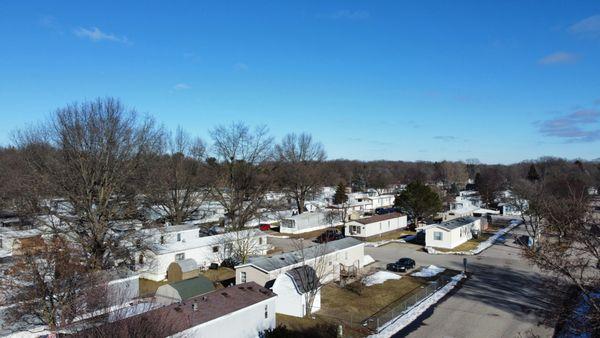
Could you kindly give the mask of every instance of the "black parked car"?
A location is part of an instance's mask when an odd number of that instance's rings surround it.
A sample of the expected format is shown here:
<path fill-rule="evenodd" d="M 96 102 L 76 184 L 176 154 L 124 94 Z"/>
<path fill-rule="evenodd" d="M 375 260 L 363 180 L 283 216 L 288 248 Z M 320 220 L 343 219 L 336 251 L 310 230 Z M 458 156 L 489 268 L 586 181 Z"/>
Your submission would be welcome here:
<path fill-rule="evenodd" d="M 409 258 L 401 258 L 396 262 L 387 264 L 386 269 L 389 271 L 400 272 L 404 272 L 415 267 L 415 262 L 413 259 Z"/>
<path fill-rule="evenodd" d="M 379 215 L 387 214 L 396 212 L 397 210 L 394 208 L 376 208 L 375 211 L 376 214 Z"/>
<path fill-rule="evenodd" d="M 527 235 L 520 235 L 522 236 L 518 236 L 515 240 L 514 243 L 519 245 L 529 247 L 532 245 L 533 241 L 531 237 Z"/>
<path fill-rule="evenodd" d="M 233 258 L 225 258 L 221 263 L 221 267 L 234 268 L 238 265 L 241 263 L 239 261 Z"/>
<path fill-rule="evenodd" d="M 344 238 L 344 236 L 339 230 L 335 229 L 328 229 L 320 235 L 315 239 L 315 242 L 320 243 L 324 243 L 337 240 L 343 238 Z"/>

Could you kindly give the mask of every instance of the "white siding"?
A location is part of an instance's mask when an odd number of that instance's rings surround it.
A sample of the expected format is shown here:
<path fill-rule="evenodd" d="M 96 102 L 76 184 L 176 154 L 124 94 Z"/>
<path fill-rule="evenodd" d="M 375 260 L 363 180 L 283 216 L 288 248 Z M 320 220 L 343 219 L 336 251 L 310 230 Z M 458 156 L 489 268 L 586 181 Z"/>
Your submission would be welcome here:
<path fill-rule="evenodd" d="M 275 309 L 276 307 L 276 296 L 263 301 L 205 323 L 196 326 L 171 336 L 178 338 L 186 337 L 211 338 L 215 337 L 224 338 L 251 338 L 258 337 L 262 331 L 276 327 Z M 265 305 L 267 308 L 267 318 L 265 318 Z"/>
<path fill-rule="evenodd" d="M 474 222 L 449 230 L 444 229 L 436 225 L 432 225 L 425 230 L 425 235 L 426 246 L 448 249 L 454 248 L 466 242 L 472 238 L 472 229 L 480 230 L 480 220 L 478 219 Z M 435 238 L 435 233 L 441 233 L 442 239 L 440 240 Z"/>
<path fill-rule="evenodd" d="M 357 265 L 361 269 L 364 255 L 364 243 L 324 255 L 327 266 L 327 271 L 321 276 L 323 284 L 334 280 L 339 280 L 340 264 L 347 266 Z M 236 268 L 236 284 L 242 283 L 241 276 L 242 271 L 246 273 L 246 282 L 253 281 L 262 286 L 268 281 L 276 279 L 279 275 L 304 264 L 302 261 L 297 263 L 289 265 L 282 268 L 267 272 L 261 270 L 250 264 L 241 265 Z M 315 259 L 310 259 L 304 262 L 312 267 L 315 263 Z M 318 259 L 317 262 L 322 262 L 322 259 Z"/>
<path fill-rule="evenodd" d="M 162 249 L 147 253 L 145 271 L 143 277 L 151 280 L 158 281 L 165 279 L 169 264 L 177 260 L 177 255 L 183 254 L 183 259 L 194 259 L 200 268 L 208 268 L 212 262 L 219 264 L 226 258 L 226 241 L 233 241 L 232 246 L 236 243 L 253 243 L 246 245 L 252 249 L 254 255 L 265 255 L 268 249 L 267 238 L 266 234 L 256 231 L 258 235 L 250 237 L 243 235 L 237 240 L 233 232 L 224 234 L 191 239 L 184 242 L 170 242 Z M 182 237 L 191 238 L 191 231 L 184 231 Z M 218 251 L 214 252 L 212 247 L 218 247 Z M 178 250 L 179 246 L 182 249 Z"/>
<path fill-rule="evenodd" d="M 407 227 L 407 216 L 403 216 L 395 218 L 367 224 L 363 224 L 357 221 L 353 221 L 346 223 L 346 227 L 345 232 L 347 236 L 358 237 L 362 238 L 374 236 L 387 232 L 405 228 Z"/>
<path fill-rule="evenodd" d="M 283 274 L 276 278 L 272 291 L 278 295 L 276 303 L 276 312 L 287 315 L 298 317 L 304 317 L 306 310 L 306 303 L 308 300 L 308 295 L 303 295 L 298 293 L 292 280 L 288 275 Z M 321 304 L 321 295 L 319 290 L 315 296 L 311 310 L 311 313 L 317 312 L 320 308 Z"/>

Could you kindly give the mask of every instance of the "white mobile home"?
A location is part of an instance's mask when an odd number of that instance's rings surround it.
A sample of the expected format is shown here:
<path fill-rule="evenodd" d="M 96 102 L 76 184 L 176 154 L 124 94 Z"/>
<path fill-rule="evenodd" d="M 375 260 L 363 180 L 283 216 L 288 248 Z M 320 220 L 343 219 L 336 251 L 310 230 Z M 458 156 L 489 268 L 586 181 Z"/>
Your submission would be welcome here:
<path fill-rule="evenodd" d="M 366 201 L 370 202 L 370 206 L 367 206 L 367 209 L 374 211 L 378 208 L 392 207 L 394 203 L 395 196 L 390 194 L 387 194 L 383 195 L 372 196 L 364 197 Z"/>
<path fill-rule="evenodd" d="M 212 262 L 219 264 L 226 258 L 230 257 L 235 250 L 235 246 L 242 246 L 246 248 L 246 252 L 252 255 L 265 255 L 269 248 L 266 234 L 260 230 L 252 229 L 225 233 L 211 236 L 207 236 L 199 228 L 171 227 L 168 232 L 160 234 L 159 242 L 151 246 L 150 250 L 139 259 L 143 265 L 143 277 L 155 281 L 160 281 L 166 278 L 169 265 L 174 262 L 189 259 L 193 259 L 197 264 L 199 268 L 208 268 Z"/>
<path fill-rule="evenodd" d="M 280 233 L 295 234 L 308 232 L 327 228 L 339 224 L 340 221 L 335 213 L 321 212 L 304 212 L 304 213 L 283 219 L 280 223 Z"/>
<path fill-rule="evenodd" d="M 481 221 L 479 218 L 471 217 L 462 217 L 440 223 L 441 224 L 430 224 L 425 229 L 425 242 L 427 247 L 450 249 L 454 248 L 473 238 L 473 232 L 481 232 Z"/>
<path fill-rule="evenodd" d="M 402 229 L 407 227 L 407 216 L 400 213 L 388 213 L 390 214 L 377 215 L 370 217 L 356 220 L 346 223 L 345 230 L 346 235 L 354 237 L 365 238 L 382 234 L 386 232 Z"/>
<path fill-rule="evenodd" d="M 253 259 L 248 263 L 236 266 L 236 284 L 252 281 L 260 285 L 265 285 L 274 280 L 280 275 L 294 268 L 304 265 L 321 265 L 313 268 L 320 271 L 321 282 L 326 283 L 340 278 L 340 273 L 342 266 L 347 267 L 354 267 L 358 269 L 362 268 L 364 256 L 364 243 L 354 238 L 347 237 L 342 239 L 305 248 L 296 251 L 265 257 L 257 257 Z"/>

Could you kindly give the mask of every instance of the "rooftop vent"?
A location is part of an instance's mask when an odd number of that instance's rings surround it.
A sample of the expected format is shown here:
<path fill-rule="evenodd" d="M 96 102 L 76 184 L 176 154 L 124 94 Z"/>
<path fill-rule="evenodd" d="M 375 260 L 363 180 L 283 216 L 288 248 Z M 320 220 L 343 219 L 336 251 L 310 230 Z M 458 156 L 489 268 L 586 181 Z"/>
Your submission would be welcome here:
<path fill-rule="evenodd" d="M 194 311 L 198 311 L 198 305 L 195 301 L 193 304 L 192 302 L 192 310 Z"/>
<path fill-rule="evenodd" d="M 220 293 L 225 297 L 229 297 L 229 294 L 225 292 Z"/>

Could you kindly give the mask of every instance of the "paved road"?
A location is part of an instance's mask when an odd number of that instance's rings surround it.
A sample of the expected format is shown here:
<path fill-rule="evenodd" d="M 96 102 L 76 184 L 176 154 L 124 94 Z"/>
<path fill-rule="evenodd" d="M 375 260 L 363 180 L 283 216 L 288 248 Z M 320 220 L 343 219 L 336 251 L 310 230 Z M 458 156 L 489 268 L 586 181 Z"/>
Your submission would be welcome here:
<path fill-rule="evenodd" d="M 548 306 L 544 299 L 543 289 L 540 284 L 541 275 L 521 257 L 519 248 L 508 238 L 504 244 L 497 244 L 477 256 L 430 255 L 418 250 L 417 246 L 401 244 L 391 244 L 378 248 L 367 248 L 365 252 L 383 264 L 393 261 L 401 257 L 413 257 L 418 265 L 433 265 L 462 270 L 463 256 L 468 258 L 468 270 L 473 274 L 460 289 L 430 310 L 414 323 L 395 336 L 400 337 L 525 337 L 531 334 L 543 337 L 551 337 L 553 332 L 552 328 L 539 324 L 541 314 Z M 522 234 L 522 230 L 514 229 L 513 234 Z"/>

